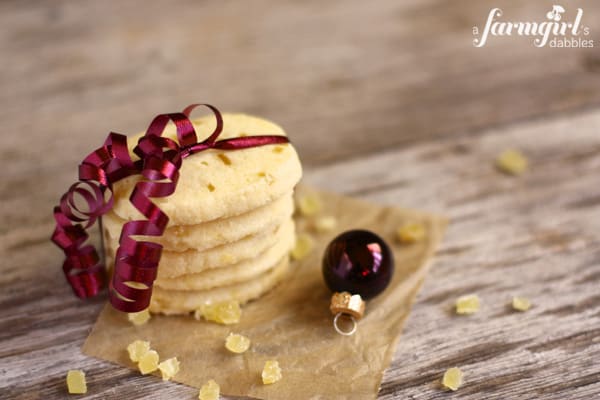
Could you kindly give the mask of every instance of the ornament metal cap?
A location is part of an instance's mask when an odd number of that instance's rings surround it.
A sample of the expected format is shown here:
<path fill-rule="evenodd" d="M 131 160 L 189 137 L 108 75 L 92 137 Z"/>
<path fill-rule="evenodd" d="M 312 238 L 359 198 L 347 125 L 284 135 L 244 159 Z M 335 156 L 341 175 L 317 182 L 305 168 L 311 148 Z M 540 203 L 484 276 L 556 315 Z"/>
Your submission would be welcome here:
<path fill-rule="evenodd" d="M 331 313 L 335 315 L 333 322 L 333 325 L 335 329 L 339 334 L 347 336 L 354 334 L 357 328 L 357 321 L 363 317 L 365 309 L 365 302 L 360 295 L 357 294 L 353 295 L 348 292 L 335 292 L 332 296 L 330 306 Z M 350 319 L 352 323 L 352 326 L 350 330 L 340 329 L 339 322 L 340 317 L 346 317 Z"/>

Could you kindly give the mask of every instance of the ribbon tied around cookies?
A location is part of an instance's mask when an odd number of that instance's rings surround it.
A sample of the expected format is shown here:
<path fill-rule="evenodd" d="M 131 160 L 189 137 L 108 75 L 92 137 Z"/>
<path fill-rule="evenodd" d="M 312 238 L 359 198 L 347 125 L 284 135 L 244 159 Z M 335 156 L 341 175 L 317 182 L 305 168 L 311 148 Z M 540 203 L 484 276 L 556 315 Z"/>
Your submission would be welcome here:
<path fill-rule="evenodd" d="M 112 208 L 114 203 L 112 185 L 125 177 L 139 174 L 144 178 L 136 183 L 129 199 L 132 204 L 146 219 L 126 222 L 123 226 L 115 259 L 114 271 L 109 286 L 109 300 L 116 309 L 126 312 L 137 312 L 148 308 L 163 246 L 155 242 L 134 240 L 131 236 L 162 236 L 170 219 L 150 198 L 167 197 L 175 192 L 183 159 L 193 154 L 210 149 L 236 150 L 272 144 L 289 143 L 288 137 L 278 135 L 247 136 L 217 140 L 223 129 L 223 120 L 220 113 L 214 106 L 207 104 L 192 104 L 179 113 L 161 114 L 155 117 L 133 151 L 140 159 L 133 160 L 129 152 L 125 135 L 111 132 L 102 146 L 88 155 L 79 166 L 79 181 L 73 184 L 61 198 L 54 210 L 56 225 L 51 240 L 64 251 L 63 273 L 77 297 L 86 298 L 97 295 L 106 282 L 106 270 L 94 246 L 86 243 L 88 236 L 86 230 L 92 227 L 98 219 Z M 216 128 L 208 138 L 199 143 L 189 115 L 197 106 L 205 106 L 212 111 L 216 119 Z M 166 127 L 171 121 L 176 127 L 177 141 L 162 136 Z"/>

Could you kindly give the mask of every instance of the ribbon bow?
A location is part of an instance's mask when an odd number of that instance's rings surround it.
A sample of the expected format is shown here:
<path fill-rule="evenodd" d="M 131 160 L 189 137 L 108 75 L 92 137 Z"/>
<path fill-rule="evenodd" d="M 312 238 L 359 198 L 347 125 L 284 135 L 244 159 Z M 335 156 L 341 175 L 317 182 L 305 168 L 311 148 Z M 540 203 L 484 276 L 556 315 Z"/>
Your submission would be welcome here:
<path fill-rule="evenodd" d="M 96 220 L 111 209 L 114 203 L 112 184 L 131 175 L 140 174 L 145 178 L 137 182 L 129 200 L 147 219 L 125 222 L 121 232 L 109 294 L 110 302 L 116 309 L 126 312 L 138 312 L 148 307 L 163 246 L 155 242 L 133 240 L 133 235 L 162 236 L 169 220 L 168 216 L 150 200 L 155 197 L 166 197 L 175 192 L 182 160 L 195 153 L 210 149 L 235 150 L 272 144 L 289 143 L 288 137 L 277 135 L 249 136 L 217 140 L 223 129 L 223 120 L 219 110 L 208 104 L 192 104 L 179 113 L 162 114 L 155 117 L 133 151 L 140 158 L 134 161 L 129 154 L 126 135 L 111 132 L 102 146 L 88 155 L 79 166 L 79 181 L 73 184 L 61 198 L 58 206 L 53 209 L 56 226 L 51 239 L 66 255 L 62 269 L 76 296 L 83 298 L 95 296 L 103 288 L 106 272 L 94 245 L 84 244 L 88 238 L 86 230 L 93 226 Z M 197 106 L 205 106 L 212 111 L 216 119 L 216 128 L 208 138 L 199 143 L 189 115 Z M 174 122 L 177 132 L 177 141 L 161 136 L 169 122 Z M 76 196 L 84 203 L 84 208 L 77 204 Z"/>

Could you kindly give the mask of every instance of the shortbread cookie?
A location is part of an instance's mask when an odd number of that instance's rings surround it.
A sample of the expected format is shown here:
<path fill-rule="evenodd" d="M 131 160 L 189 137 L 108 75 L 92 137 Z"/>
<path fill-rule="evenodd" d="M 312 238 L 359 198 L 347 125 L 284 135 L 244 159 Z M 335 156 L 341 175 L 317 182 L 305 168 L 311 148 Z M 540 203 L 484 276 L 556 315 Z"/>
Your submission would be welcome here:
<path fill-rule="evenodd" d="M 193 225 L 242 214 L 272 202 L 292 190 L 301 177 L 302 172 L 301 165 L 294 147 L 290 144 L 274 144 L 238 150 L 208 150 L 190 156 L 183 161 L 177 186 L 175 193 L 165 198 L 155 198 L 154 202 L 168 215 L 173 225 Z M 254 135 L 285 135 L 283 129 L 272 122 L 256 117 L 240 114 L 223 114 L 224 126 L 220 139 Z M 113 187 L 114 199 L 114 212 L 123 219 L 132 220 L 144 218 L 131 204 L 128 200 L 136 182 L 141 179 L 140 175 L 134 175 L 115 183 Z M 199 141 L 212 134 L 216 123 L 213 115 L 193 121 Z M 175 128 L 170 125 L 163 136 L 176 138 Z M 142 135 L 131 137 L 129 144 L 131 150 Z"/>
<path fill-rule="evenodd" d="M 191 276 L 202 275 L 212 269 L 225 270 L 241 266 L 238 270 L 247 268 L 247 271 L 241 271 L 242 275 L 257 269 L 259 265 L 264 265 L 264 261 L 260 257 L 266 252 L 271 251 L 270 265 L 272 265 L 291 249 L 295 240 L 294 225 L 293 219 L 289 219 L 280 226 L 258 235 L 250 236 L 239 241 L 200 252 L 193 250 L 179 253 L 163 251 L 159 265 L 157 281 L 164 281 L 167 285 L 171 282 L 178 282 L 182 276 Z M 106 243 L 107 260 L 112 264 L 118 243 L 115 239 Z"/>
<path fill-rule="evenodd" d="M 161 237 L 137 236 L 138 240 L 152 241 L 163 245 L 165 251 L 182 252 L 191 249 L 201 251 L 241 240 L 247 237 L 258 233 L 271 232 L 278 226 L 290 218 L 294 210 L 292 191 L 270 203 L 240 215 L 228 218 L 223 218 L 197 225 L 191 225 L 169 226 Z M 103 216 L 103 223 L 104 237 L 106 242 L 118 240 L 123 226 L 126 221 L 117 216 L 112 211 Z"/>
<path fill-rule="evenodd" d="M 246 259 L 236 264 L 229 266 L 209 269 L 199 273 L 194 273 L 182 275 L 174 278 L 167 278 L 161 277 L 160 271 L 169 269 L 169 264 L 163 264 L 161 259 L 162 268 L 159 267 L 158 278 L 155 280 L 154 285 L 168 290 L 205 290 L 217 287 L 225 286 L 250 280 L 256 277 L 275 265 L 283 257 L 288 254 L 295 241 L 293 221 L 282 227 L 282 233 L 281 238 L 271 247 L 252 258 Z"/>
<path fill-rule="evenodd" d="M 196 291 L 180 291 L 166 290 L 159 287 L 154 287 L 149 309 L 153 313 L 160 313 L 168 315 L 181 314 L 185 314 L 197 310 L 204 304 L 221 302 L 229 300 L 236 300 L 241 304 L 257 298 L 263 295 L 279 283 L 286 274 L 289 266 L 289 257 L 285 256 L 277 265 L 268 272 L 263 274 L 256 278 L 245 282 L 208 290 Z"/>

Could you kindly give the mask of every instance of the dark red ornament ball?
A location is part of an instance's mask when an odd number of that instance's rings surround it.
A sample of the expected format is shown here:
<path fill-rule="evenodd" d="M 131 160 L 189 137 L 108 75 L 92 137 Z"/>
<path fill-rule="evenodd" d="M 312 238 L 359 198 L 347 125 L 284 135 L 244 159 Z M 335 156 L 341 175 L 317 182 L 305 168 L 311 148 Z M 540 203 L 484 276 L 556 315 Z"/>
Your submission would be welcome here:
<path fill-rule="evenodd" d="M 366 300 L 379 294 L 387 287 L 393 276 L 394 266 L 393 254 L 383 239 L 374 233 L 366 230 L 349 230 L 336 237 L 328 246 L 323 257 L 322 270 L 325 282 L 331 291 L 336 292 L 348 291 L 352 294 L 359 294 Z"/>

